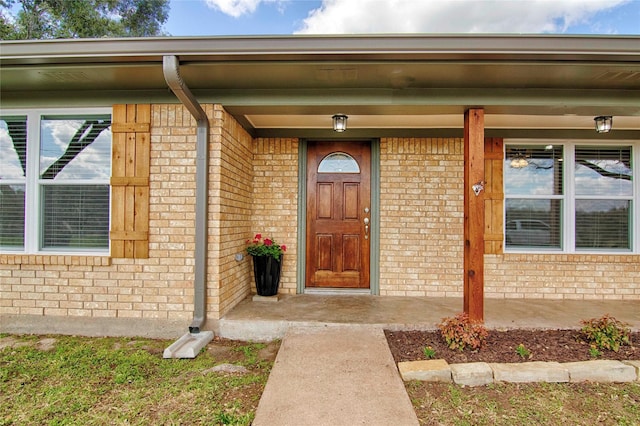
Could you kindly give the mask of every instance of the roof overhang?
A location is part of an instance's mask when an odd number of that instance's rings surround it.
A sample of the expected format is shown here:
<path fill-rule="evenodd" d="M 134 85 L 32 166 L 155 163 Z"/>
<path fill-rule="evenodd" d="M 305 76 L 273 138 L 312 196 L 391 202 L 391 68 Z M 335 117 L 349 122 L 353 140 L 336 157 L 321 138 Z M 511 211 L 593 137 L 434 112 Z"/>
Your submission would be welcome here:
<path fill-rule="evenodd" d="M 179 57 L 181 77 L 200 102 L 221 104 L 255 135 L 312 135 L 329 129 L 331 116 L 338 112 L 350 115 L 348 135 L 419 133 L 421 129 L 436 129 L 441 133 L 461 133 L 461 114 L 470 107 L 484 107 L 488 132 L 516 135 L 525 131 L 541 134 L 550 129 L 593 134 L 593 116 L 613 115 L 615 132 L 637 137 L 640 130 L 640 37 L 629 36 L 465 35 L 369 35 L 365 36 L 315 36 L 93 39 L 0 42 L 0 104 L 4 109 L 43 105 L 96 106 L 127 102 L 178 102 L 167 88 L 162 71 L 162 56 L 173 55 Z"/>

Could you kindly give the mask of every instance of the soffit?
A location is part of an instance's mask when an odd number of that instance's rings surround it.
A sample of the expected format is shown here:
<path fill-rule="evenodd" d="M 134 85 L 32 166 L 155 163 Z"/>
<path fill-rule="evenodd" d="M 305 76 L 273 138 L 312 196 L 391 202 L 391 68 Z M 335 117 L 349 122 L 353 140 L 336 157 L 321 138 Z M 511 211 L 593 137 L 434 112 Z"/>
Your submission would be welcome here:
<path fill-rule="evenodd" d="M 344 89 L 373 90 L 378 89 L 435 89 L 444 88 L 523 89 L 640 90 L 640 63 L 605 63 L 513 62 L 425 61 L 403 62 L 317 62 L 262 61 L 258 62 L 185 62 L 181 64 L 180 72 L 186 84 L 193 90 L 265 90 L 290 89 L 305 90 Z M 1 91 L 82 90 L 158 90 L 166 88 L 161 62 L 102 64 L 66 64 L 8 65 L 2 66 Z"/>

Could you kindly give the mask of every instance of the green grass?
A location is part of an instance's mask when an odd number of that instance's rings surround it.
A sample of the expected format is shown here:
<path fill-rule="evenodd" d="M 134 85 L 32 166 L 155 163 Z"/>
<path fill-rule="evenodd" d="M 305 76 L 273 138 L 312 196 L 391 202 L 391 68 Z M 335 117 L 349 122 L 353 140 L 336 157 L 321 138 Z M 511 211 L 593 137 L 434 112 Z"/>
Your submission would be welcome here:
<path fill-rule="evenodd" d="M 0 350 L 0 425 L 87 425 L 218 424 L 249 425 L 253 419 L 257 405 L 272 365 L 272 355 L 267 360 L 260 355 L 264 344 L 233 342 L 219 343 L 224 346 L 214 351 L 205 350 L 193 360 L 162 359 L 162 350 L 173 342 L 144 339 L 56 337 L 54 348 L 46 351 L 38 348 L 39 336 L 11 336 L 3 335 L 3 339 L 15 339 L 18 343 Z M 223 362 L 243 365 L 250 371 L 246 374 L 223 374 L 206 371 Z"/>
<path fill-rule="evenodd" d="M 0 334 L 0 346 L 10 340 L 12 344 L 0 350 L 0 426 L 15 425 L 250 425 L 276 354 L 278 342 L 268 344 L 224 341 L 212 343 L 194 360 L 162 360 L 162 352 L 172 341 L 117 338 L 89 338 L 53 336 L 55 343 L 49 351 L 38 348 L 43 336 L 19 336 Z M 497 384 L 479 387 L 466 387 L 450 384 L 410 382 L 405 385 L 422 425 L 624 425 L 640 425 L 640 383 L 614 384 Z M 242 365 L 248 369 L 248 374 L 225 374 L 210 372 L 210 368 L 223 363 Z"/>
<path fill-rule="evenodd" d="M 496 384 L 479 387 L 462 387 L 457 385 L 419 382 L 406 383 L 408 392 L 422 425 L 579 425 L 603 424 L 608 425 L 640 425 L 640 383 L 610 384 L 564 384 L 548 383 L 526 384 Z"/>

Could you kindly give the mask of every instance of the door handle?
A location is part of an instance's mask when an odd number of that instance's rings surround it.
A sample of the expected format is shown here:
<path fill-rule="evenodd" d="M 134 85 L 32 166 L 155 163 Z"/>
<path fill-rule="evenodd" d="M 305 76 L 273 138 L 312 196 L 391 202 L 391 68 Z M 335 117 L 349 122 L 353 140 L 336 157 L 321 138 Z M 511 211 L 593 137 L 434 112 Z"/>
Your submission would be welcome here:
<path fill-rule="evenodd" d="M 363 221 L 365 225 L 365 239 L 368 239 L 369 225 L 369 218 L 367 217 L 365 217 Z"/>

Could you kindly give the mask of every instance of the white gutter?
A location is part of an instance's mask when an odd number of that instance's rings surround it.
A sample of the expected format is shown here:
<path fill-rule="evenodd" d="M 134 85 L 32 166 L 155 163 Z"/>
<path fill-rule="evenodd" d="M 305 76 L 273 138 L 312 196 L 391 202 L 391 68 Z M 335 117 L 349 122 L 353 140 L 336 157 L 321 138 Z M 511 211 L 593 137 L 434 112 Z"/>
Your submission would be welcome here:
<path fill-rule="evenodd" d="M 207 266 L 207 239 L 208 231 L 207 227 L 208 177 L 208 167 L 209 123 L 207 115 L 203 109 L 182 79 L 179 73 L 179 62 L 177 57 L 173 55 L 163 56 L 163 73 L 168 86 L 197 121 L 196 173 L 195 226 L 195 243 L 194 314 L 192 323 L 189 327 L 189 333 L 198 334 L 206 319 L 206 288 Z"/>

